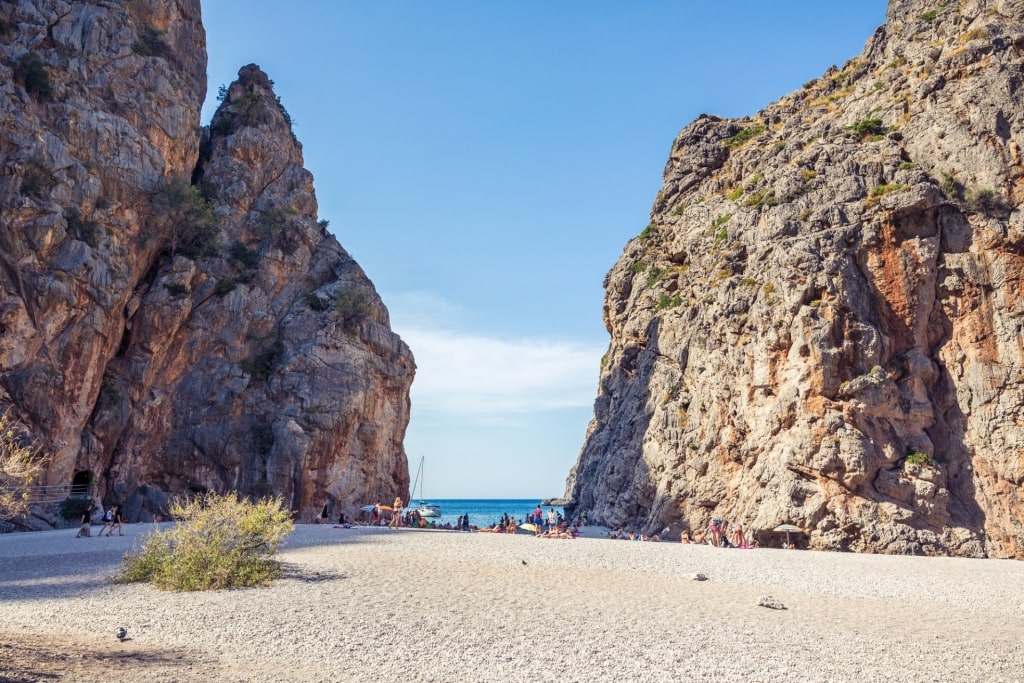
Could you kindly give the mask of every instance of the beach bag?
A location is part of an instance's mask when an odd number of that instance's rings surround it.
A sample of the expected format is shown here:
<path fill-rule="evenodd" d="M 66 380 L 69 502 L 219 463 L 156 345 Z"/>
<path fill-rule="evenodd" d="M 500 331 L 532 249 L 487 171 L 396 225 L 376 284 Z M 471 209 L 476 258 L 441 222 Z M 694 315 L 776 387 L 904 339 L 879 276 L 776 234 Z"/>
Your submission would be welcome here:
<path fill-rule="evenodd" d="M 91 528 L 90 523 L 86 522 L 81 524 L 80 530 L 80 534 L 87 537 L 91 536 Z"/>

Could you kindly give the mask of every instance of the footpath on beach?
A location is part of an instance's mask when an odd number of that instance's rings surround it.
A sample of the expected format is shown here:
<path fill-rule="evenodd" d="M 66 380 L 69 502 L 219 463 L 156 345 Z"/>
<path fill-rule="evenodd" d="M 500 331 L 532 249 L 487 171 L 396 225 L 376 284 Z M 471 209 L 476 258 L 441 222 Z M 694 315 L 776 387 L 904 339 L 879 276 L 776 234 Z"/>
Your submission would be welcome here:
<path fill-rule="evenodd" d="M 606 681 L 1023 681 L 1024 673 L 1024 563 L 1001 560 L 880 556 L 766 549 L 724 549 L 676 542 L 644 543 L 603 539 L 604 529 L 586 526 L 588 539 L 541 539 L 526 535 L 444 532 L 299 524 L 282 549 L 285 577 L 268 588 L 188 594 L 159 592 L 147 586 L 111 584 L 123 554 L 136 547 L 153 525 L 125 525 L 125 537 L 75 538 L 75 529 L 0 536 L 0 679 L 90 681 L 506 681 L 599 683 Z M 122 643 L 114 635 L 123 626 L 129 635 Z"/>

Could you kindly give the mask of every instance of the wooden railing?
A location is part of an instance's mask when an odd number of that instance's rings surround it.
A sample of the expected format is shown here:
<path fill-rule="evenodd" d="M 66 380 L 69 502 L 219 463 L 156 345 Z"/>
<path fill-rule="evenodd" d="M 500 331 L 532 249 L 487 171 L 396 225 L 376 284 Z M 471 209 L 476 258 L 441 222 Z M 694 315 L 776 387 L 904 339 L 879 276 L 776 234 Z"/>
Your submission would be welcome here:
<path fill-rule="evenodd" d="M 5 489 L 5 493 L 10 493 L 20 497 L 27 494 L 29 504 L 43 504 L 59 502 L 70 497 L 89 497 L 96 501 L 98 497 L 95 485 L 86 486 L 66 484 L 67 485 L 44 485 L 13 487 Z"/>

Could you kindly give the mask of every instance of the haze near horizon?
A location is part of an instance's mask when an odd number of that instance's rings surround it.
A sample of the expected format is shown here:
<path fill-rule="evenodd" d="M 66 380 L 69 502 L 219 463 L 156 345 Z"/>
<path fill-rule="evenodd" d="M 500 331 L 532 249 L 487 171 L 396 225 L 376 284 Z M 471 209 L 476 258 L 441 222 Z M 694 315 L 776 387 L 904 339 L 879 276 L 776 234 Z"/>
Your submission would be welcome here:
<path fill-rule="evenodd" d="M 411 347 L 419 369 L 411 391 L 412 417 L 405 442 L 412 477 L 425 456 L 427 498 L 523 498 L 560 496 L 584 440 L 608 336 L 602 324 L 603 279 L 628 241 L 646 226 L 670 147 L 678 131 L 703 112 L 732 118 L 756 114 L 764 106 L 857 55 L 885 16 L 886 2 L 725 2 L 687 7 L 661 0 L 632 5 L 611 2 L 423 3 L 406 0 L 384 3 L 308 1 L 284 5 L 266 0 L 219 0 L 203 4 L 209 59 L 204 125 L 215 111 L 218 87 L 234 80 L 241 65 L 257 62 L 272 79 L 304 148 L 305 166 L 313 173 L 321 217 L 374 283 L 391 313 L 392 326 Z"/>

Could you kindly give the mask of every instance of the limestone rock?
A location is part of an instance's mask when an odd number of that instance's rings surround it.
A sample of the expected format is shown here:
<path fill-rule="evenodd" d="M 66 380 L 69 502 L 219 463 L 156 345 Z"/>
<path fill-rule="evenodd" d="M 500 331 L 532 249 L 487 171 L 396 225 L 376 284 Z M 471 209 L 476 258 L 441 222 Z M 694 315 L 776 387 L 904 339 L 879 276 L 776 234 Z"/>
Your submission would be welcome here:
<path fill-rule="evenodd" d="M 1018 75 L 1024 43 L 1024 2 L 973 0 L 940 6 L 919 0 L 893 0 L 887 22 L 868 41 L 862 54 L 748 118 L 732 120 L 703 115 L 681 132 L 672 149 L 647 230 L 631 241 L 606 278 L 604 321 L 612 338 L 586 440 L 565 491 L 598 524 L 656 529 L 681 523 L 699 531 L 715 516 L 743 522 L 754 534 L 788 522 L 807 530 L 812 549 L 1024 558 L 1024 443 L 1016 425 L 1024 403 L 1024 354 L 1021 339 L 1024 167 L 1024 92 Z"/>
<path fill-rule="evenodd" d="M 786 610 L 787 608 L 785 605 L 771 595 L 766 595 L 759 598 L 757 602 L 757 606 L 765 607 L 765 608 L 777 610 Z"/>
<path fill-rule="evenodd" d="M 303 168 L 302 151 L 270 80 L 255 64 L 242 68 L 207 130 L 198 124 L 206 83 L 206 51 L 198 0 L 136 0 L 120 3 L 72 3 L 61 0 L 21 0 L 0 5 L 0 106 L 5 124 L 0 141 L 0 404 L 9 407 L 34 430 L 48 457 L 44 484 L 94 483 L 101 499 L 123 503 L 127 520 L 151 519 L 166 511 L 167 495 L 208 490 L 237 490 L 248 495 L 281 494 L 292 509 L 310 517 L 328 501 L 334 515 L 378 498 L 407 497 L 409 478 L 403 445 L 414 365 L 409 349 L 390 329 L 387 310 L 363 271 L 318 221 L 312 176 Z"/>

